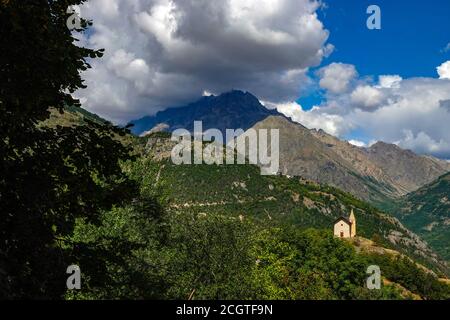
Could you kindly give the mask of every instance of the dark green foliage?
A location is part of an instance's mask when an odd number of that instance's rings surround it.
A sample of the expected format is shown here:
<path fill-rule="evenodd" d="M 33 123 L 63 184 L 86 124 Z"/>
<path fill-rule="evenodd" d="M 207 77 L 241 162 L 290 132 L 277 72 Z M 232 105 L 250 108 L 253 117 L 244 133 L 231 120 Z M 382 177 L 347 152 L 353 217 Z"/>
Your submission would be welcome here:
<path fill-rule="evenodd" d="M 106 252 L 110 252 L 107 262 L 107 274 L 110 282 L 95 283 L 93 279 L 87 279 L 87 285 L 81 292 L 68 292 L 67 298 L 102 299 L 106 298 L 113 299 L 187 299 L 191 296 L 196 299 L 223 299 L 252 297 L 253 293 L 249 276 L 255 263 L 250 254 L 249 240 L 251 235 L 249 226 L 234 220 L 217 216 L 205 217 L 168 215 L 157 206 L 145 207 L 133 205 L 103 213 L 103 223 L 99 228 L 92 224 L 80 220 L 72 240 L 82 242 L 104 248 Z M 118 248 L 117 243 L 123 243 L 125 251 L 110 255 Z"/>
<path fill-rule="evenodd" d="M 45 120 L 48 116 L 47 107 L 51 106 L 62 109 L 64 105 L 79 105 L 78 101 L 73 99 L 70 94 L 83 86 L 79 72 L 88 68 L 87 57 L 93 58 L 101 56 L 101 52 L 79 47 L 74 42 L 71 32 L 67 27 L 66 22 L 70 14 L 66 13 L 68 6 L 81 4 L 84 0 L 74 0 L 56 1 L 38 0 L 26 1 L 11 0 L 0 2 L 0 25 L 2 54 L 0 56 L 1 80 L 0 93 L 2 128 L 9 134 L 28 129 L 39 120 Z M 86 28 L 87 22 L 82 20 L 82 25 Z"/>
<path fill-rule="evenodd" d="M 102 215 L 101 227 L 79 220 L 72 240 L 89 246 L 93 244 L 98 248 L 103 248 L 106 255 L 96 253 L 95 262 L 104 260 L 107 267 L 105 275 L 108 280 L 97 282 L 90 278 L 84 280 L 86 284 L 81 291 L 69 291 L 66 297 L 70 299 L 279 299 L 394 299 L 413 298 L 392 285 L 382 285 L 381 290 L 368 290 L 365 286 L 367 266 L 375 264 L 380 266 L 384 277 L 427 299 L 448 299 L 449 286 L 439 282 L 435 276 L 426 273 L 408 259 L 396 258 L 387 255 L 357 254 L 349 243 L 333 237 L 329 231 L 310 229 L 302 231 L 294 227 L 269 227 L 261 225 L 257 220 L 241 220 L 211 213 L 199 214 L 185 213 L 181 214 L 165 212 L 156 205 L 143 206 L 136 204 L 107 212 Z"/>
<path fill-rule="evenodd" d="M 83 219 L 78 219 L 74 233 L 67 242 L 72 249 L 80 245 L 84 246 L 82 252 L 86 252 L 85 248 L 91 248 L 92 256 L 81 255 L 77 261 L 83 273 L 83 286 L 82 291 L 67 291 L 66 298 L 101 299 L 122 299 L 127 298 L 144 299 L 151 299 L 160 298 L 161 293 L 168 287 L 165 271 L 167 269 L 166 252 L 161 249 L 167 243 L 169 231 L 164 220 L 162 208 L 153 200 L 136 199 L 131 205 L 103 212 L 101 216 L 102 224 L 98 226 Z M 84 275 L 84 269 L 92 270 L 96 264 L 106 267 Z"/>
<path fill-rule="evenodd" d="M 122 209 L 116 209 L 103 215 L 103 224 L 99 227 L 80 221 L 75 232 L 74 240 L 88 244 L 95 243 L 109 252 L 121 247 L 118 243 L 126 244 L 128 252 L 117 252 L 117 256 L 125 260 L 111 258 L 106 262 L 109 280 L 106 285 L 97 285 L 90 279 L 85 280 L 88 284 L 79 292 L 68 292 L 67 298 L 84 299 L 238 299 L 355 299 L 363 296 L 367 298 L 402 298 L 394 289 L 385 288 L 380 292 L 369 292 L 364 286 L 368 261 L 362 256 L 358 255 L 350 244 L 334 238 L 329 232 L 314 230 L 300 231 L 294 228 L 262 228 L 258 223 L 212 214 L 175 214 L 153 209 L 132 206 Z"/>
<path fill-rule="evenodd" d="M 304 231 L 289 228 L 285 229 L 274 229 L 261 233 L 256 247 L 259 260 L 258 269 L 255 276 L 263 285 L 263 299 L 351 299 L 355 297 L 355 289 L 364 287 L 365 271 L 367 267 L 364 260 L 357 256 L 353 248 L 348 244 L 336 239 L 329 233 L 312 229 Z"/>
<path fill-rule="evenodd" d="M 438 299 L 450 299 L 450 286 L 438 280 L 435 275 L 433 275 L 418 267 L 415 262 L 412 261 L 408 258 L 399 256 L 395 257 L 386 255 L 370 254 L 366 256 L 370 262 L 380 266 L 383 276 L 401 285 L 425 299 L 433 300 Z"/>
<path fill-rule="evenodd" d="M 88 120 L 84 126 L 46 128 L 37 125 L 49 117 L 49 107 L 54 107 L 62 111 L 65 105 L 79 106 L 79 102 L 72 98 L 71 93 L 84 86 L 79 73 L 88 68 L 87 59 L 101 56 L 101 52 L 78 47 L 66 23 L 68 6 L 83 3 L 79 0 L 65 1 L 35 0 L 31 1 L 3 0 L 0 4 L 0 178 L 0 284 L 0 298 L 60 298 L 65 291 L 66 267 L 82 256 L 94 256 L 93 249 L 74 244 L 70 251 L 65 243 L 65 237 L 72 234 L 76 217 L 82 217 L 94 223 L 98 222 L 100 210 L 111 208 L 113 204 L 121 204 L 130 199 L 135 189 L 120 168 L 119 161 L 129 159 L 129 150 L 112 137 L 116 135 L 124 135 L 125 131 L 107 124 L 101 125 Z M 96 269 L 103 267 L 101 263 L 93 264 Z M 82 21 L 83 30 L 89 23 Z M 86 274 L 91 270 L 85 268 Z"/>

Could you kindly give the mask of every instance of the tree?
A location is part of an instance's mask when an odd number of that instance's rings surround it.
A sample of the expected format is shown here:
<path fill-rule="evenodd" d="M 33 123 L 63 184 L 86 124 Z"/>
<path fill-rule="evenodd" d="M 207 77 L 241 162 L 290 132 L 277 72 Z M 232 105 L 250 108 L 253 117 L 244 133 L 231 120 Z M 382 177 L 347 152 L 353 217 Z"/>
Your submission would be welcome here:
<path fill-rule="evenodd" d="M 84 87 L 80 73 L 90 67 L 87 59 L 101 57 L 103 51 L 84 48 L 76 46 L 77 40 L 65 24 L 70 14 L 66 13 L 69 5 L 81 5 L 85 0 L 0 0 L 0 136 L 0 284 L 0 298 L 60 298 L 65 293 L 66 267 L 89 256 L 86 250 L 76 244 L 69 246 L 64 243 L 66 237 L 72 233 L 76 218 L 83 217 L 94 223 L 98 222 L 99 212 L 130 200 L 135 190 L 134 184 L 122 173 L 120 162 L 130 158 L 130 150 L 114 138 L 118 135 L 124 135 L 127 131 L 107 123 L 102 125 L 91 122 L 84 126 L 47 128 L 37 125 L 49 117 L 49 106 L 63 112 L 64 106 L 80 106 L 79 102 L 71 96 L 77 90 Z M 91 23 L 82 19 L 79 32 L 86 30 Z M 84 273 L 92 271 L 81 268 Z"/>

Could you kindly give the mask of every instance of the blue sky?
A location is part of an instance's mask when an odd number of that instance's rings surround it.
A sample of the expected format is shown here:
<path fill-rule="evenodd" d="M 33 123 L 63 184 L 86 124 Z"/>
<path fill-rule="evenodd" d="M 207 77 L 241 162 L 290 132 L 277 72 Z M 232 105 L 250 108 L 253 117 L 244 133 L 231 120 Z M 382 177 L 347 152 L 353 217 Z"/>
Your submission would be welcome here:
<path fill-rule="evenodd" d="M 445 61 L 450 59 L 450 50 L 444 53 L 444 49 L 450 41 L 450 0 L 432 0 L 428 1 L 410 0 L 334 0 L 330 1 L 324 1 L 326 5 L 324 9 L 318 11 L 319 18 L 330 32 L 329 42 L 335 46 L 334 52 L 322 61 L 322 66 L 335 62 L 354 64 L 361 76 L 374 76 L 388 74 L 398 74 L 404 78 L 419 77 L 437 77 L 436 67 Z M 382 15 L 382 30 L 369 30 L 366 26 L 366 21 L 369 16 L 366 12 L 368 5 L 376 4 L 380 7 Z M 314 91 L 305 97 L 301 97 L 299 101 L 305 109 L 310 109 L 313 105 L 317 105 L 322 99 L 320 92 Z M 309 72 L 313 75 L 315 68 Z"/>

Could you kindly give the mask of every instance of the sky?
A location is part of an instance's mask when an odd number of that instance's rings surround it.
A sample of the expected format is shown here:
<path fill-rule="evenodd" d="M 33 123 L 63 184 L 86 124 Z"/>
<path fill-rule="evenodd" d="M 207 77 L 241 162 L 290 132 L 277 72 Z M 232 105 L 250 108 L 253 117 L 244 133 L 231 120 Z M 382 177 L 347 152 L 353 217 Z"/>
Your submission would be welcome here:
<path fill-rule="evenodd" d="M 380 139 L 420 153 L 450 159 L 450 22 L 450 0 L 411 1 L 401 0 L 216 0 L 91 0 L 81 8 L 81 15 L 93 20 L 94 28 L 80 38 L 81 44 L 93 48 L 105 48 L 106 52 L 103 58 L 92 61 L 93 68 L 83 74 L 88 88 L 75 93 L 87 109 L 120 124 L 167 108 L 192 102 L 205 93 L 219 94 L 232 89 L 246 90 L 256 95 L 267 108 L 274 108 L 310 128 L 319 128 L 359 146 L 368 146 Z M 381 30 L 369 30 L 365 23 L 370 16 L 365 10 L 374 3 L 381 9 Z"/>
<path fill-rule="evenodd" d="M 341 62 L 355 65 L 361 75 L 397 74 L 404 78 L 415 77 L 436 77 L 436 67 L 446 60 L 450 60 L 450 46 L 446 48 L 450 41 L 450 0 L 432 0 L 428 1 L 410 0 L 392 0 L 388 1 L 360 0 L 333 0 L 325 2 L 327 7 L 318 11 L 319 18 L 330 32 L 329 42 L 335 46 L 335 50 L 331 56 L 323 61 L 323 65 L 335 62 Z M 382 30 L 370 30 L 365 27 L 367 18 L 366 9 L 372 4 L 376 4 L 380 7 L 382 15 Z M 313 92 L 299 101 L 304 101 L 304 108 L 310 108 L 321 101 L 320 93 Z"/>

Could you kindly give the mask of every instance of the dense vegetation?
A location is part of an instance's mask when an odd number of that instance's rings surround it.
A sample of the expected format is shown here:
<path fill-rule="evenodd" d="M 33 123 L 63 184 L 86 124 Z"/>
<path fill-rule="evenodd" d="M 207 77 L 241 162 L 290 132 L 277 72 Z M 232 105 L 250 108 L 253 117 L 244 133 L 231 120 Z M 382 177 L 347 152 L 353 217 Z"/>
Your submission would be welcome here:
<path fill-rule="evenodd" d="M 366 269 L 370 261 L 362 255 L 357 255 L 351 245 L 336 239 L 329 232 L 312 229 L 304 231 L 294 228 L 262 228 L 251 221 L 243 221 L 218 215 L 171 214 L 155 215 L 155 208 L 143 213 L 141 205 L 104 213 L 103 226 L 99 228 L 85 223 L 80 223 L 77 228 L 73 240 L 99 245 L 107 251 L 117 251 L 117 259 L 108 260 L 108 275 L 110 279 L 107 286 L 98 286 L 90 278 L 82 291 L 69 291 L 66 298 L 197 299 L 315 299 L 402 298 L 397 289 L 391 286 L 384 287 L 381 291 L 365 289 Z"/>
<path fill-rule="evenodd" d="M 190 212 L 199 214 L 213 212 L 228 216 L 255 217 L 271 224 L 294 225 L 299 228 L 323 228 L 330 229 L 335 219 L 342 215 L 347 217 L 353 208 L 358 220 L 358 234 L 369 239 L 375 238 L 380 245 L 403 252 L 431 268 L 441 275 L 448 274 L 448 268 L 433 257 L 433 253 L 415 236 L 400 225 L 398 221 L 348 194 L 332 187 L 317 184 L 299 179 L 280 176 L 261 176 L 259 168 L 249 165 L 228 165 L 220 166 L 198 165 L 174 165 L 168 160 L 154 161 L 151 155 L 139 159 L 130 171 L 133 178 L 137 180 L 144 190 L 150 191 L 154 189 L 159 190 L 159 196 L 168 210 Z M 152 148 L 160 153 L 165 154 L 164 148 L 171 148 L 160 138 L 161 142 Z M 395 238 L 395 242 L 388 240 Z"/>
<path fill-rule="evenodd" d="M 384 276 L 390 280 L 395 282 L 426 299 L 450 299 L 450 286 L 444 282 L 436 281 L 436 278 L 431 274 L 422 269 L 417 267 L 416 263 L 406 257 L 375 254 L 370 254 L 366 256 L 374 265 L 378 265 L 382 271 Z"/>
<path fill-rule="evenodd" d="M 396 202 L 387 208 L 392 214 L 396 216 L 409 228 L 418 234 L 425 240 L 444 258 L 450 262 L 450 173 L 441 177 L 434 182 L 419 189 Z"/>
<path fill-rule="evenodd" d="M 317 196 L 316 201 L 323 200 L 317 192 L 324 196 L 325 191 L 336 193 L 334 189 L 308 184 L 300 184 L 284 177 L 262 177 L 254 166 L 172 166 L 166 162 L 156 162 L 145 156 L 126 165 L 125 170 L 140 186 L 140 198 L 131 205 L 104 212 L 100 228 L 79 218 L 72 241 L 100 246 L 106 252 L 115 252 L 115 259 L 106 256 L 108 286 L 97 285 L 93 279 L 85 279 L 85 287 L 80 292 L 68 291 L 66 298 L 73 299 L 87 298 L 184 299 L 394 299 L 413 298 L 413 294 L 428 299 L 449 298 L 448 286 L 407 259 L 375 254 L 357 253 L 351 244 L 333 237 L 327 221 L 318 211 L 305 208 L 298 215 L 305 219 L 281 219 L 276 215 L 277 207 L 285 209 L 287 218 L 295 211 L 288 203 L 288 197 L 268 206 L 261 199 L 265 199 L 275 192 L 281 195 L 277 187 L 287 188 L 286 183 L 303 188 L 302 195 Z M 365 288 L 366 268 L 373 264 L 380 265 L 384 277 L 395 283 L 383 285 L 382 290 L 369 290 Z M 251 175 L 244 186 L 236 184 L 233 178 Z M 371 232 L 371 222 L 363 217 L 362 232 Z M 308 224 L 326 225 L 328 230 L 309 229 Z M 217 174 L 222 170 L 238 171 L 238 176 Z M 234 194 L 229 192 L 228 184 L 237 186 Z M 156 198 L 163 206 L 158 206 L 151 200 Z M 157 134 L 157 138 L 165 138 L 164 134 Z M 348 195 L 355 205 L 359 203 Z M 208 187 L 198 185 L 208 182 Z M 254 198 L 248 195 L 250 189 Z M 191 192 L 184 188 L 189 185 Z M 280 207 L 283 202 L 288 207 Z M 142 199 L 151 199 L 149 203 Z"/>

